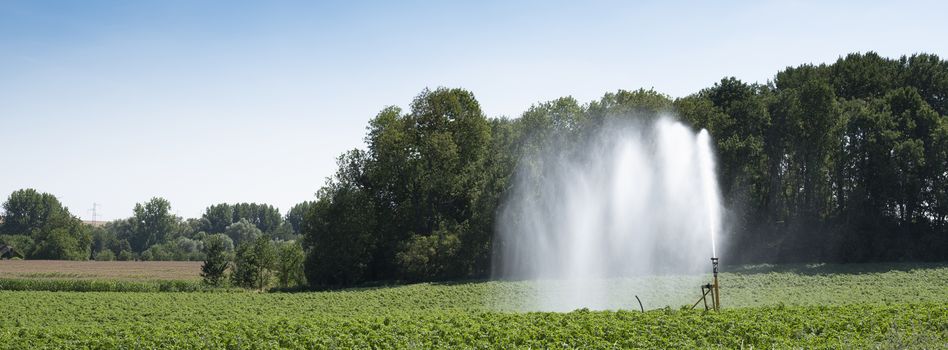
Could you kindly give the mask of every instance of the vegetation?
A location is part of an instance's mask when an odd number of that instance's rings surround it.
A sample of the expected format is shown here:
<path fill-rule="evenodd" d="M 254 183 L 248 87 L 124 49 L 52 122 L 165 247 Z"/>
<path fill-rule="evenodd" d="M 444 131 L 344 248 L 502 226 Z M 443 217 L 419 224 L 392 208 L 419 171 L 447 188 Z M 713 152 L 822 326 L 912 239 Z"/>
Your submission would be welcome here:
<path fill-rule="evenodd" d="M 28 257 L 40 259 L 84 260 L 90 258 L 91 236 L 88 228 L 82 224 L 80 220 L 72 215 L 67 208 L 63 207 L 56 197 L 47 193 L 41 193 L 32 189 L 25 189 L 13 192 L 3 204 L 4 215 L 0 231 L 3 243 L 12 245 Z"/>
<path fill-rule="evenodd" d="M 907 264 L 859 265 L 795 265 L 730 267 L 731 272 L 722 274 L 724 311 L 717 313 L 655 305 L 647 312 L 577 310 L 569 313 L 515 312 L 504 302 L 520 300 L 532 290 L 528 282 L 494 282 L 451 284 L 419 284 L 386 288 L 307 293 L 65 293 L 0 291 L 0 303 L 8 306 L 9 317 L 0 320 L 0 338 L 14 340 L 0 344 L 0 348 L 235 348 L 486 348 L 699 348 L 714 347 L 777 348 L 794 347 L 817 348 L 937 348 L 948 342 L 948 293 L 948 266 Z M 666 283 L 688 283 L 689 301 L 698 295 L 697 285 L 688 277 L 667 276 Z"/>
<path fill-rule="evenodd" d="M 277 252 L 273 243 L 268 236 L 262 236 L 250 241 L 242 243 L 238 246 L 234 263 L 234 269 L 231 277 L 234 285 L 262 290 L 270 285 L 275 270 L 277 266 Z"/>
<path fill-rule="evenodd" d="M 313 286 L 327 287 L 383 280 L 444 280 L 487 276 L 490 266 L 490 252 L 493 245 L 494 217 L 513 176 L 534 166 L 516 162 L 532 152 L 551 147 L 574 149 L 604 124 L 624 120 L 649 120 L 670 113 L 695 129 L 706 128 L 715 139 L 721 187 L 729 213 L 724 261 L 748 263 L 803 262 L 948 261 L 948 79 L 948 63 L 933 55 L 922 54 L 890 60 L 871 53 L 848 55 L 829 65 L 806 65 L 784 69 L 768 84 L 749 84 L 731 77 L 690 96 L 674 99 L 651 90 L 617 91 L 584 105 L 569 96 L 533 106 L 518 119 L 487 119 L 471 92 L 459 89 L 424 90 L 405 112 L 395 106 L 383 110 L 369 122 L 365 150 L 350 150 L 338 159 L 339 169 L 320 192 L 302 227 L 307 251 L 307 274 Z"/>
<path fill-rule="evenodd" d="M 92 279 L 22 279 L 0 278 L 0 290 L 7 291 L 43 291 L 66 292 L 188 292 L 212 290 L 224 290 L 226 289 L 211 288 L 196 281 L 182 280 L 146 280 L 140 281 L 118 280 Z"/>
<path fill-rule="evenodd" d="M 27 259 L 205 260 L 206 237 L 224 233 L 238 246 L 266 235 L 273 240 L 302 243 L 306 280 L 315 289 L 388 281 L 428 281 L 483 278 L 489 275 L 494 238 L 495 216 L 510 185 L 510 178 L 534 166 L 518 162 L 526 155 L 552 146 L 572 150 L 606 123 L 618 120 L 647 120 L 668 113 L 696 129 L 707 128 L 715 140 L 721 186 L 728 212 L 723 261 L 735 263 L 948 261 L 948 61 L 925 53 L 890 60 L 871 53 L 846 55 L 832 64 L 787 67 L 765 84 L 751 84 L 729 77 L 692 95 L 675 99 L 651 90 L 619 91 L 582 105 L 570 96 L 534 105 L 517 119 L 486 117 L 472 93 L 461 89 L 423 90 L 406 109 L 387 107 L 368 122 L 365 150 L 351 150 L 338 157 L 339 168 L 311 202 L 299 203 L 283 216 L 272 205 L 252 203 L 210 205 L 201 218 L 185 219 L 171 215 L 169 202 L 159 197 L 135 206 L 134 216 L 99 228 L 85 227 L 51 195 L 30 189 L 15 191 L 5 202 L 0 242 L 14 246 Z"/>
<path fill-rule="evenodd" d="M 205 260 L 201 268 L 201 275 L 205 283 L 212 286 L 221 286 L 225 279 L 225 274 L 230 260 L 227 255 L 225 240 L 219 236 L 210 236 L 204 246 Z"/>

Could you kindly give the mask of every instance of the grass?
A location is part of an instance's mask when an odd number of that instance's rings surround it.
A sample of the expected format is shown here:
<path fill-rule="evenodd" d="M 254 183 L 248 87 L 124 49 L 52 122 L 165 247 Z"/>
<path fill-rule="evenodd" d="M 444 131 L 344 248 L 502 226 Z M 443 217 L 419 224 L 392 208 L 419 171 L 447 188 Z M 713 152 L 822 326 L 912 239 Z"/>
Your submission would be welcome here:
<path fill-rule="evenodd" d="M 622 288 L 639 282 L 665 286 L 661 292 L 637 291 L 648 305 L 658 308 L 647 312 L 578 310 L 566 313 L 528 312 L 535 284 L 523 282 L 484 282 L 410 285 L 308 293 L 160 293 L 0 291 L 0 301 L 9 316 L 0 319 L 1 348 L 427 348 L 751 348 L 943 348 L 948 342 L 948 265 L 887 264 L 883 265 L 764 266 L 737 268 L 721 275 L 723 312 L 719 313 L 681 309 L 678 303 L 664 309 L 657 300 L 688 300 L 688 304 L 698 296 L 697 282 L 705 282 L 707 276 L 669 276 L 614 281 Z M 619 289 L 618 296 L 632 291 Z"/>

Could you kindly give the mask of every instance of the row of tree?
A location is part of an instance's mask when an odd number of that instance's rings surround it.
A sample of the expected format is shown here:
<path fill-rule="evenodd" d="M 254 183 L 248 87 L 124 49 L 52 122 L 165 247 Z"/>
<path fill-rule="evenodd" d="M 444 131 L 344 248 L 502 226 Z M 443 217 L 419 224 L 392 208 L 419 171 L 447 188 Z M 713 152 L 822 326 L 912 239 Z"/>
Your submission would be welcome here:
<path fill-rule="evenodd" d="M 313 203 L 304 202 L 293 206 L 285 217 L 277 209 L 271 205 L 254 203 L 220 204 L 209 206 L 201 218 L 185 219 L 172 214 L 170 202 L 162 198 L 154 198 L 146 202 L 135 204 L 132 217 L 108 222 L 101 226 L 85 224 L 60 203 L 54 195 L 39 192 L 33 189 L 13 191 L 3 205 L 3 215 L 0 224 L 0 243 L 12 246 L 20 257 L 29 259 L 106 260 L 204 260 L 204 245 L 210 239 L 223 241 L 227 251 L 232 252 L 241 244 L 264 236 L 276 241 L 298 242 L 300 235 L 298 230 L 303 215 Z"/>
<path fill-rule="evenodd" d="M 731 77 L 690 96 L 675 99 L 651 90 L 619 91 L 584 105 L 569 96 L 533 106 L 518 119 L 486 118 L 472 93 L 461 89 L 424 90 L 405 111 L 393 106 L 385 109 L 369 122 L 365 150 L 351 150 L 338 158 L 338 172 L 324 185 L 302 222 L 308 279 L 313 286 L 340 286 L 380 280 L 436 280 L 488 276 L 494 242 L 495 217 L 511 184 L 511 176 L 532 165 L 521 162 L 525 155 L 549 147 L 571 148 L 584 142 L 610 120 L 653 118 L 671 113 L 697 130 L 705 127 L 715 139 L 720 181 L 727 209 L 726 261 L 740 262 L 944 260 L 948 257 L 948 62 L 927 53 L 892 60 L 868 53 L 848 55 L 829 65 L 804 65 L 785 69 L 767 84 L 750 84 Z"/>
<path fill-rule="evenodd" d="M 283 288 L 296 288 L 306 284 L 303 269 L 304 255 L 298 232 L 304 214 L 313 202 L 304 202 L 293 206 L 285 217 L 271 205 L 251 203 L 219 204 L 208 207 L 201 218 L 186 220 L 171 214 L 170 202 L 162 198 L 155 198 L 135 205 L 132 217 L 109 222 L 101 227 L 84 223 L 74 216 L 53 195 L 30 189 L 14 191 L 3 204 L 3 215 L 0 224 L 0 243 L 11 246 L 16 257 L 32 259 L 99 260 L 204 260 L 202 275 L 206 283 L 215 286 L 236 286 L 261 290 L 273 285 Z"/>
<path fill-rule="evenodd" d="M 269 235 L 263 235 L 240 244 L 234 253 L 228 249 L 228 242 L 220 236 L 208 238 L 203 249 L 205 258 L 201 274 L 206 284 L 219 287 L 229 285 L 262 290 L 274 284 L 281 288 L 298 288 L 306 285 L 303 267 L 304 255 L 302 248 L 296 241 L 273 241 Z"/>

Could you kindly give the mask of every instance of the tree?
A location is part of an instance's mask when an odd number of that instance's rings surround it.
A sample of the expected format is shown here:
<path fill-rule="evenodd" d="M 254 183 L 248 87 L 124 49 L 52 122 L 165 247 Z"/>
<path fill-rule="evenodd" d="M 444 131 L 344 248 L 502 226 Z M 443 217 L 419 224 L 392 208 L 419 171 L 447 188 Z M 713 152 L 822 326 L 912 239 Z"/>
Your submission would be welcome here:
<path fill-rule="evenodd" d="M 61 223 L 64 217 L 71 216 L 67 209 L 63 207 L 56 197 L 47 193 L 40 193 L 33 189 L 23 189 L 12 192 L 3 205 L 4 212 L 3 222 L 0 226 L 0 233 L 13 235 L 18 234 L 31 234 L 37 230 L 48 230 Z"/>
<path fill-rule="evenodd" d="M 166 238 L 172 231 L 175 220 L 170 211 L 170 203 L 166 200 L 156 196 L 144 204 L 138 203 L 135 205 L 132 225 L 133 234 L 129 240 L 134 251 L 140 252 L 156 244 L 165 242 Z"/>
<path fill-rule="evenodd" d="M 202 230 L 209 233 L 224 233 L 227 227 L 234 222 L 234 213 L 233 208 L 230 204 L 222 203 L 216 205 L 212 205 L 206 208 L 205 212 L 202 217 Z"/>
<path fill-rule="evenodd" d="M 113 258 L 117 253 L 121 251 L 122 243 L 117 237 L 114 232 L 104 227 L 94 227 L 90 229 L 92 237 L 92 253 L 94 257 L 107 250 L 113 254 Z"/>
<path fill-rule="evenodd" d="M 277 254 L 272 241 L 269 236 L 263 235 L 252 241 L 242 243 L 238 246 L 234 264 L 234 269 L 232 276 L 234 284 L 242 287 L 262 290 L 268 286 L 273 276 L 273 271 L 276 267 Z"/>
<path fill-rule="evenodd" d="M 288 210 L 284 220 L 292 227 L 293 233 L 297 234 L 301 234 L 301 227 L 306 213 L 310 210 L 314 203 L 313 201 L 305 201 L 295 205 Z"/>
<path fill-rule="evenodd" d="M 5 244 L 11 246 L 19 254 L 21 258 L 26 258 L 28 253 L 32 253 L 35 243 L 31 237 L 27 235 L 0 235 L 0 244 Z"/>
<path fill-rule="evenodd" d="M 402 248 L 396 256 L 396 260 L 406 277 L 411 280 L 443 279 L 449 277 L 454 266 L 452 260 L 456 255 L 461 243 L 457 233 L 449 232 L 445 227 L 432 234 L 426 236 L 416 235 L 403 244 Z"/>
<path fill-rule="evenodd" d="M 90 245 L 91 238 L 88 232 L 83 225 L 76 220 L 75 222 L 66 226 L 60 226 L 48 231 L 43 231 L 36 239 L 37 243 L 31 256 L 33 258 L 39 259 L 60 260 L 87 260 L 90 256 Z"/>
<path fill-rule="evenodd" d="M 88 228 L 83 225 L 79 219 L 71 215 L 67 208 L 63 207 L 56 197 L 47 193 L 40 193 L 33 189 L 24 189 L 13 192 L 3 204 L 4 214 L 0 232 L 12 235 L 29 235 L 33 242 L 31 251 L 23 252 L 28 258 L 82 260 L 89 259 L 91 255 L 90 251 L 92 238 Z"/>
<path fill-rule="evenodd" d="M 265 233 L 272 234 L 282 223 L 282 217 L 278 209 L 268 204 L 246 203 L 238 203 L 233 205 L 233 212 L 234 216 L 232 222 L 237 222 L 244 219 L 255 225 L 260 230 Z"/>
<path fill-rule="evenodd" d="M 304 237 L 303 245 L 306 252 L 305 267 L 306 280 L 314 287 L 339 286 L 347 286 L 365 281 L 376 252 L 376 244 L 379 239 L 372 231 L 377 224 L 374 204 L 368 192 L 358 184 L 357 179 L 364 173 L 362 152 L 353 151 L 339 158 L 338 162 L 341 166 L 333 180 L 317 194 L 317 200 L 304 219 L 302 229 Z"/>
<path fill-rule="evenodd" d="M 288 288 L 306 285 L 304 269 L 304 261 L 305 257 L 304 252 L 300 243 L 295 241 L 288 242 L 281 242 L 277 244 L 277 252 L 278 256 L 276 270 L 277 279 L 281 288 Z"/>
<path fill-rule="evenodd" d="M 225 231 L 226 235 L 232 239 L 234 243 L 238 245 L 242 243 L 251 241 L 263 235 L 263 232 L 246 219 L 242 218 L 240 220 L 228 226 Z"/>
<path fill-rule="evenodd" d="M 228 242 L 226 236 L 218 235 L 210 235 L 204 240 L 203 251 L 205 255 L 205 259 L 201 269 L 201 273 L 204 283 L 214 286 L 221 286 L 225 280 L 225 274 L 229 264 L 228 245 L 232 246 L 232 243 Z"/>

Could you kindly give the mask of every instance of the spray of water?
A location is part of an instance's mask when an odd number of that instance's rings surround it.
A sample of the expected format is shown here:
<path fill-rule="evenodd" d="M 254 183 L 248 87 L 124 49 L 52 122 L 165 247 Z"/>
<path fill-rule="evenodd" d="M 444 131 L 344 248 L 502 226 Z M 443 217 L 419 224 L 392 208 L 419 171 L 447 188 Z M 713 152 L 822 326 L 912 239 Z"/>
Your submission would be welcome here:
<path fill-rule="evenodd" d="M 719 190 L 715 173 L 715 169 L 710 136 L 706 129 L 702 129 L 697 136 L 698 157 L 700 173 L 701 186 L 705 203 L 705 210 L 707 214 L 708 227 L 710 236 L 710 243 L 712 250 L 712 257 L 717 257 L 715 239 L 721 227 L 720 219 L 721 217 L 721 206 Z"/>
<path fill-rule="evenodd" d="M 632 292 L 673 295 L 656 291 L 671 287 L 647 276 L 695 274 L 709 271 L 708 254 L 716 255 L 713 241 L 720 229 L 721 202 L 715 176 L 710 137 L 706 131 L 696 134 L 688 127 L 667 116 L 651 121 L 612 123 L 604 126 L 588 143 L 563 147 L 555 142 L 521 160 L 510 195 L 505 201 L 498 220 L 498 236 L 495 242 L 495 277 L 533 281 L 533 293 L 520 309 L 562 311 L 579 308 L 614 309 L 631 307 Z"/>

